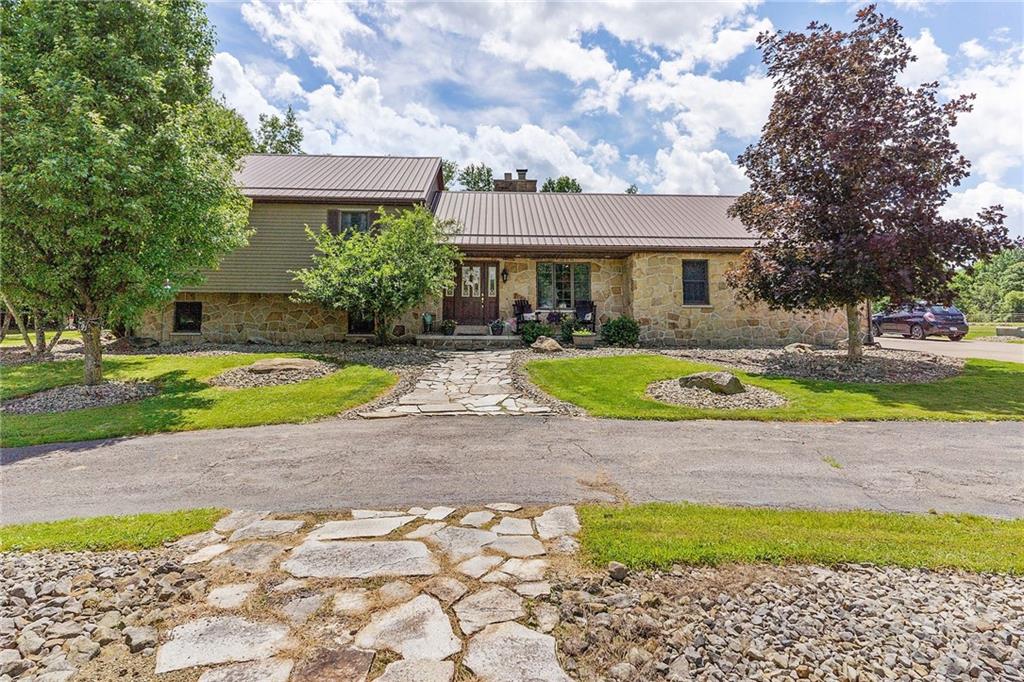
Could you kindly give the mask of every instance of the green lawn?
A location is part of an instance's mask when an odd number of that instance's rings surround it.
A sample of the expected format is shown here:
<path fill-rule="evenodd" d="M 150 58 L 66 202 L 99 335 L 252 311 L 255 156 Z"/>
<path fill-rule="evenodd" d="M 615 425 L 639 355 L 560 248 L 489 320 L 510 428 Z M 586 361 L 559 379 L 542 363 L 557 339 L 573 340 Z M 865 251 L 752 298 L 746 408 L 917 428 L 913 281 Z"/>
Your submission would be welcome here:
<path fill-rule="evenodd" d="M 657 355 L 625 355 L 600 357 L 532 361 L 525 367 L 531 379 L 551 395 L 582 407 L 592 416 L 629 419 L 683 420 L 688 419 L 745 419 L 785 421 L 844 420 L 1024 420 L 1024 364 L 983 360 L 967 360 L 962 376 L 927 384 L 858 384 L 813 380 L 757 377 L 727 368 L 744 382 L 770 389 L 785 396 L 790 402 L 784 407 L 755 410 L 700 409 L 662 403 L 645 397 L 646 386 L 655 381 L 676 378 L 690 373 L 724 368 Z"/>
<path fill-rule="evenodd" d="M 4 347 L 17 346 L 24 346 L 23 338 L 19 330 L 15 327 L 9 329 L 4 339 L 0 342 L 0 346 Z M 64 330 L 61 335 L 61 340 L 67 339 L 76 340 L 80 340 L 81 336 L 79 331 L 75 330 Z M 47 341 L 52 339 L 54 332 L 50 331 L 45 331 L 45 337 Z M 35 332 L 30 330 L 30 335 L 34 343 L 35 340 Z"/>
<path fill-rule="evenodd" d="M 8 447 L 54 442 L 94 439 L 160 432 L 302 422 L 330 416 L 373 399 L 392 386 L 397 378 L 388 371 L 363 365 L 350 365 L 329 376 L 294 384 L 252 389 L 231 389 L 209 386 L 206 381 L 228 369 L 249 364 L 264 357 L 293 357 L 297 354 L 232 354 L 213 356 L 161 355 L 150 356 L 134 355 L 108 356 L 103 360 L 105 379 L 143 379 L 157 382 L 162 390 L 157 396 L 140 401 L 111 407 L 93 408 L 53 414 L 4 416 L 0 445 Z M 20 365 L 4 369 L 0 382 L 0 396 L 8 398 L 81 381 L 82 361 L 68 361 Z"/>
<path fill-rule="evenodd" d="M 99 551 L 119 549 L 139 549 L 156 547 L 189 534 L 209 530 L 226 510 L 206 508 L 128 516 L 112 516 L 12 525 L 0 527 L 0 551 L 35 551 L 40 550 L 63 551 Z"/>
<path fill-rule="evenodd" d="M 969 323 L 969 331 L 965 338 L 969 340 L 995 336 L 995 331 L 996 327 L 1019 327 L 1024 326 L 1024 323 Z"/>
<path fill-rule="evenodd" d="M 862 511 L 844 512 L 798 511 L 751 508 L 727 508 L 688 504 L 654 503 L 628 507 L 584 506 L 579 509 L 582 525 L 581 544 L 587 556 L 600 567 L 613 560 L 635 568 L 667 568 L 674 563 L 715 565 L 723 563 L 812 563 L 829 565 L 849 562 L 933 568 L 958 568 L 970 570 L 1024 573 L 1024 519 L 1005 521 L 966 515 L 898 514 Z"/>

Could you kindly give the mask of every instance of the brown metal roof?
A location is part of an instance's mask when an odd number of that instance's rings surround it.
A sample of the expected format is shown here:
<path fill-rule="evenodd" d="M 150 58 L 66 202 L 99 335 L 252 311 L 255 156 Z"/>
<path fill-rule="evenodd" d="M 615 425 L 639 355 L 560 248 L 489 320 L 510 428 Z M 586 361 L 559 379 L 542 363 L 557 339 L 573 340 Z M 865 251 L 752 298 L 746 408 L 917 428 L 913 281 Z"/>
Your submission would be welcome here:
<path fill-rule="evenodd" d="M 752 247 L 756 241 L 739 221 L 726 216 L 735 196 L 594 194 L 577 193 L 455 192 L 440 192 L 434 212 L 440 219 L 456 219 L 464 228 L 454 241 L 466 249 L 590 251 L 737 249 Z"/>
<path fill-rule="evenodd" d="M 399 203 L 429 202 L 439 188 L 440 157 L 293 155 L 256 154 L 244 157 L 240 171 L 235 176 L 246 196 L 254 199 L 338 202 Z"/>

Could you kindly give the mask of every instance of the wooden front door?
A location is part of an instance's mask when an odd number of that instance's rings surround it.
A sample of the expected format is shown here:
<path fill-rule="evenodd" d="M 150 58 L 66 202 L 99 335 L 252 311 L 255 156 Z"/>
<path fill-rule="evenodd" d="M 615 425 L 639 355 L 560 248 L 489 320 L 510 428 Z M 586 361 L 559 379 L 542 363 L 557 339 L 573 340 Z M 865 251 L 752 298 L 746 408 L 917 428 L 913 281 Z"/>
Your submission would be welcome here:
<path fill-rule="evenodd" d="M 454 290 L 445 294 L 443 315 L 445 319 L 454 319 L 458 324 L 471 325 L 485 325 L 498 318 L 498 280 L 499 276 L 498 263 L 494 261 L 465 261 L 457 265 Z"/>

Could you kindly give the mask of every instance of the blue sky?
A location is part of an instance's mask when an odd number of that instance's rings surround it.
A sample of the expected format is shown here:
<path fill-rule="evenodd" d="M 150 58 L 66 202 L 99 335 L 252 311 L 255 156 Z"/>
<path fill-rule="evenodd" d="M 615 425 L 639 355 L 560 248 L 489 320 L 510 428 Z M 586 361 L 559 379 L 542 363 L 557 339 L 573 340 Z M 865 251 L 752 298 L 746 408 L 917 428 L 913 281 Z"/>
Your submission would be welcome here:
<path fill-rule="evenodd" d="M 747 188 L 735 156 L 756 138 L 770 107 L 772 92 L 753 41 L 764 30 L 801 30 L 813 19 L 848 29 L 860 4 L 811 2 L 593 3 L 415 3 L 249 2 L 210 3 L 208 12 L 218 34 L 218 51 L 212 70 L 216 89 L 254 126 L 259 114 L 295 109 L 305 133 L 305 150 L 310 153 L 440 155 L 461 163 L 484 161 L 498 174 L 525 166 L 539 179 L 566 173 L 578 179 L 586 191 L 620 192 L 633 182 L 644 192 L 734 194 Z M 954 136 L 974 165 L 972 175 L 946 206 L 949 215 L 970 215 L 983 206 L 1002 202 L 1014 233 L 1024 234 L 1024 5 L 1017 3 L 900 2 L 879 4 L 882 12 L 899 19 L 918 59 L 903 76 L 907 85 L 938 79 L 943 97 L 975 91 L 975 111 L 963 117 Z"/>

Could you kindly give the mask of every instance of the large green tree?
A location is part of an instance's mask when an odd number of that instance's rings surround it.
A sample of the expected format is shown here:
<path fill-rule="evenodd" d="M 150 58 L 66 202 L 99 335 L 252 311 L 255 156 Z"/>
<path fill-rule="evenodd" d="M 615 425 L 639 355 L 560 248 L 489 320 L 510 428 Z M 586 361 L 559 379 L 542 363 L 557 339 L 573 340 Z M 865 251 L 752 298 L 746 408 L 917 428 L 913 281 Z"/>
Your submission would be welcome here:
<path fill-rule="evenodd" d="M 277 115 L 259 114 L 259 127 L 256 133 L 255 142 L 255 150 L 260 153 L 277 154 L 302 154 L 303 131 L 299 126 L 293 109 L 290 105 L 286 111 L 283 118 Z"/>
<path fill-rule="evenodd" d="M 578 181 L 572 177 L 563 175 L 557 178 L 550 178 L 546 179 L 541 188 L 540 192 L 575 193 L 581 193 L 582 189 Z"/>
<path fill-rule="evenodd" d="M 458 175 L 458 180 L 465 190 L 470 191 L 493 191 L 493 172 L 491 168 L 482 163 L 477 164 L 470 164 L 461 169 Z"/>
<path fill-rule="evenodd" d="M 969 315 L 981 321 L 998 320 L 1009 320 L 1013 315 L 1022 313 L 1020 302 L 1024 297 L 1024 246 L 1005 250 L 985 261 L 978 263 L 971 269 L 958 273 L 953 282 L 957 305 Z"/>
<path fill-rule="evenodd" d="M 752 184 L 750 190 L 738 198 L 729 211 L 758 237 L 757 248 L 748 251 L 728 281 L 745 296 L 780 309 L 846 308 L 850 359 L 861 357 L 861 303 L 886 296 L 895 301 L 917 298 L 947 302 L 951 296 L 949 284 L 957 268 L 997 252 L 1009 244 L 1001 207 L 986 208 L 977 218 L 949 220 L 939 214 L 950 193 L 968 174 L 969 165 L 949 135 L 960 114 L 970 110 L 970 95 L 939 102 L 936 82 L 909 89 L 901 86 L 896 79 L 913 58 L 898 23 L 869 6 L 859 10 L 852 32 L 812 22 L 805 33 L 765 33 L 757 39 L 775 89 L 774 101 L 760 140 L 738 158 Z"/>
<path fill-rule="evenodd" d="M 208 72 L 215 41 L 200 0 L 109 2 L 50 2 L 43 0 L 4 0 L 0 8 L 3 30 L 0 41 L 2 116 L 0 123 L 4 200 L 0 246 L 0 289 L 24 293 L 47 311 L 72 310 L 83 333 L 86 384 L 102 381 L 100 330 L 106 322 L 135 320 L 144 309 L 170 300 L 177 288 L 200 281 L 200 269 L 215 267 L 221 254 L 246 243 L 248 204 L 231 178 L 248 135 L 233 114 L 212 97 Z"/>
<path fill-rule="evenodd" d="M 458 172 L 458 163 L 452 160 L 441 159 L 442 176 L 445 190 L 451 189 L 451 185 L 456 179 Z"/>
<path fill-rule="evenodd" d="M 397 212 L 381 208 L 379 217 L 369 232 L 348 231 L 334 235 L 324 226 L 315 231 L 307 228 L 307 233 L 315 242 L 314 266 L 293 273 L 303 286 L 296 295 L 297 300 L 317 303 L 325 307 L 342 310 L 372 320 L 379 343 L 386 343 L 390 337 L 392 324 L 405 312 L 429 298 L 442 295 L 443 291 L 454 285 L 455 265 L 462 257 L 450 239 L 458 227 L 453 221 L 440 221 L 423 205 Z"/>

